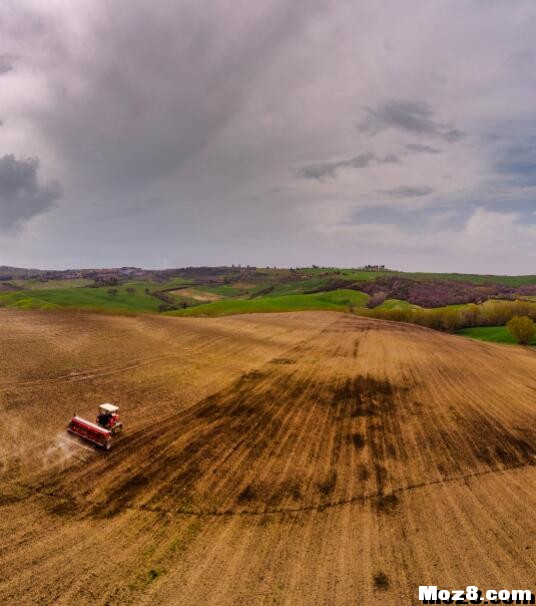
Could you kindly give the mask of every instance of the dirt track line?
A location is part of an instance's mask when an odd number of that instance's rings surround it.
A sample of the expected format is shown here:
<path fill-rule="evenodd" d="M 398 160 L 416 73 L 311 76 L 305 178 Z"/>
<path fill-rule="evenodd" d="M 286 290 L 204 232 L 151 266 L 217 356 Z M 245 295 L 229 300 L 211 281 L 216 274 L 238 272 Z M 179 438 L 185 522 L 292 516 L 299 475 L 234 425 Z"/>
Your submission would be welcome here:
<path fill-rule="evenodd" d="M 177 358 L 190 358 L 213 344 L 213 341 L 209 344 L 205 343 L 195 348 L 187 347 L 180 352 L 149 356 L 138 358 L 134 358 L 129 364 L 125 365 L 100 368 L 48 378 L 0 384 L 0 393 L 19 388 L 25 388 L 40 385 L 54 384 L 63 382 L 68 383 L 79 382 L 125 372 L 166 359 Z M 242 372 L 243 369 L 227 364 L 214 364 L 203 360 L 204 365 Z M 308 339 L 303 342 L 311 341 L 318 335 L 314 335 Z M 335 319 L 328 326 L 328 327 L 335 323 L 337 319 Z M 327 329 L 319 330 L 320 334 Z M 225 339 L 225 337 L 221 337 L 215 340 Z M 295 349 L 293 345 L 288 351 Z"/>
<path fill-rule="evenodd" d="M 462 481 L 468 485 L 467 481 L 472 478 L 497 474 L 503 474 L 513 471 L 536 466 L 536 461 L 513 466 L 505 469 L 486 470 L 478 472 L 473 472 L 459 476 L 428 482 L 423 482 L 397 488 L 387 493 L 378 491 L 373 493 L 367 493 L 347 499 L 342 499 L 321 504 L 292 508 L 282 508 L 260 511 L 251 511 L 245 510 L 239 511 L 229 510 L 219 511 L 215 510 L 209 511 L 201 511 L 175 510 L 156 507 L 125 505 L 124 510 L 172 515 L 204 518 L 215 517 L 262 516 L 291 514 L 295 513 L 322 512 L 329 509 L 355 504 L 362 504 L 384 496 L 397 495 L 439 485 L 443 486 Z M 22 482 L 3 482 L 4 485 L 12 485 L 39 496 L 68 501 L 77 502 L 69 495 L 62 495 L 52 492 L 46 492 L 45 487 L 26 484 Z M 85 501 L 89 504 L 98 505 L 98 503 Z M 28 495 L 19 500 L 27 499 Z"/>
<path fill-rule="evenodd" d="M 170 514 L 204 517 L 237 516 L 246 516 L 279 515 L 289 513 L 298 513 L 314 511 L 322 511 L 333 508 L 358 503 L 364 503 L 385 496 L 400 494 L 434 486 L 452 484 L 463 480 L 467 485 L 467 480 L 476 477 L 508 472 L 536 466 L 536 461 L 504 469 L 488 470 L 466 474 L 461 476 L 428 482 L 424 482 L 397 488 L 387 493 L 382 492 L 368 493 L 347 499 L 343 499 L 318 505 L 312 505 L 295 508 L 283 508 L 261 511 L 235 511 L 231 510 L 198 512 L 175 510 L 167 510 L 155 507 L 144 507 L 126 506 L 125 509 Z"/>
<path fill-rule="evenodd" d="M 160 361 L 164 359 L 179 358 L 183 359 L 192 357 L 193 353 L 186 354 L 180 353 L 167 354 L 156 357 L 152 357 L 149 359 L 142 359 L 126 366 L 115 367 L 100 371 L 98 370 L 66 375 L 44 379 L 16 383 L 0 386 L 0 392 L 11 391 L 9 390 L 36 386 L 44 384 L 67 383 L 71 383 L 89 380 L 120 373 L 139 368 Z M 226 369 L 240 371 L 238 367 L 220 364 L 213 364 L 203 359 L 203 364 L 209 366 L 215 366 Z"/>
<path fill-rule="evenodd" d="M 107 367 L 75 373 L 46 378 L 27 381 L 23 381 L 0 385 L 0 391 L 5 391 L 16 388 L 25 387 L 30 387 L 43 384 L 50 384 L 64 382 L 73 382 L 86 380 L 97 377 L 124 371 L 139 367 L 145 364 L 160 360 L 167 357 L 178 355 L 179 354 L 164 354 L 166 355 L 151 356 L 144 358 L 133 359 L 129 364 L 113 367 Z"/>
<path fill-rule="evenodd" d="M 138 358 L 134 358 L 125 365 L 97 367 L 89 370 L 52 377 L 27 381 L 23 381 L 6 384 L 0 384 L 0 393 L 14 388 L 25 387 L 30 387 L 43 384 L 51 384 L 63 382 L 73 382 L 82 381 L 127 371 L 168 358 L 174 358 L 176 357 L 187 358 L 197 354 L 203 350 L 212 346 L 216 342 L 226 338 L 227 337 L 220 337 L 212 340 L 210 343 L 204 343 L 194 348 L 189 346 L 183 348 L 179 351 L 162 354 L 155 354 Z M 232 370 L 239 370 L 235 367 L 220 365 L 222 368 L 226 368 Z"/>
<path fill-rule="evenodd" d="M 183 348 L 189 352 L 186 356 L 181 353 L 172 353 L 160 355 L 147 356 L 143 358 L 135 358 L 129 366 L 116 367 L 113 371 L 110 367 L 102 372 L 88 371 L 84 373 L 71 374 L 52 378 L 12 384 L 8 387 L 0 385 L 0 393 L 13 388 L 30 386 L 43 383 L 48 384 L 58 382 L 73 382 L 77 380 L 85 380 L 131 369 L 167 358 L 179 357 L 183 358 L 190 357 L 207 348 L 210 344 L 205 343 L 194 348 L 190 347 Z M 329 331 L 330 327 L 338 322 L 340 318 L 334 318 L 328 325 L 313 335 L 282 351 L 280 356 L 284 356 L 294 352 L 304 345 L 314 341 L 319 335 Z M 259 370 L 269 365 L 271 361 L 264 361 L 259 365 L 247 370 L 240 368 L 219 363 L 210 363 L 203 359 L 203 365 L 219 368 L 223 368 L 239 372 L 240 376 Z M 37 446 L 45 446 L 50 445 L 49 440 L 41 440 L 37 443 L 33 443 L 31 447 L 19 451 L 3 458 L 1 462 L 9 463 L 20 458 L 29 452 L 33 452 Z M 69 442 L 75 446 L 79 446 L 93 454 L 99 454 L 99 449 L 77 443 L 72 437 Z M 205 398 L 201 398 L 180 411 L 180 416 L 198 407 Z M 10 482 L 20 487 L 40 491 L 27 484 Z M 90 457 L 83 458 L 74 454 L 70 456 L 82 462 L 87 462 Z M 0 487 L 6 481 L 2 482 L 0 477 Z M 218 341 L 226 337 L 219 337 Z M 175 418 L 176 414 L 171 416 Z"/>

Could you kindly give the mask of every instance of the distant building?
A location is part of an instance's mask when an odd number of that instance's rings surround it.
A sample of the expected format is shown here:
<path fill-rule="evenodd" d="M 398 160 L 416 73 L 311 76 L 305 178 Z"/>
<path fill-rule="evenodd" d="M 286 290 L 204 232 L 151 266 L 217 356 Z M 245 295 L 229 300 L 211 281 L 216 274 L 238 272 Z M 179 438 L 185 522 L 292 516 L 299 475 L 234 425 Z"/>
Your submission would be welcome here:
<path fill-rule="evenodd" d="M 140 268 L 130 267 L 123 267 L 119 269 L 119 273 L 122 275 L 127 276 L 131 276 L 135 275 L 141 271 Z"/>

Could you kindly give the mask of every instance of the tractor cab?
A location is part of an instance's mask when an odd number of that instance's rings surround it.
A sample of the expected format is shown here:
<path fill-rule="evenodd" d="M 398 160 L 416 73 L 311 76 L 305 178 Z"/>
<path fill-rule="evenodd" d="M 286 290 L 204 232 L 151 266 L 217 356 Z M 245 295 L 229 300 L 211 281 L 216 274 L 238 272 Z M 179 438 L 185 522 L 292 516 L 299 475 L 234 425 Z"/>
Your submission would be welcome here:
<path fill-rule="evenodd" d="M 98 413 L 95 424 L 74 414 L 67 428 L 67 431 L 108 450 L 110 449 L 117 435 L 121 432 L 123 425 L 119 418 L 119 407 L 109 403 L 104 403 L 99 406 Z"/>
<path fill-rule="evenodd" d="M 121 429 L 122 425 L 119 419 L 119 407 L 109 403 L 104 403 L 99 406 L 98 415 L 97 414 L 96 422 L 99 426 L 109 430 L 115 433 Z"/>

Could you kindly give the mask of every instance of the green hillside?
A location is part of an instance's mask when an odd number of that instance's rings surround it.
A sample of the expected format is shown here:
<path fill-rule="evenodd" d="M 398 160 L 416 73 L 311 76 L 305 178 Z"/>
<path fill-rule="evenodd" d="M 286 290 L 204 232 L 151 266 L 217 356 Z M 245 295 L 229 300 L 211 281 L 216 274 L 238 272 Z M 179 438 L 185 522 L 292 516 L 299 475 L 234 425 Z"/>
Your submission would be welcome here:
<path fill-rule="evenodd" d="M 536 276 L 507 276 L 399 271 L 326 267 L 274 268 L 223 266 L 219 267 L 191 267 L 170 270 L 114 269 L 48 272 L 6 268 L 0 284 L 0 306 L 22 309 L 41 309 L 70 308 L 119 313 L 170 313 L 177 316 L 215 316 L 240 313 L 321 310 L 346 311 L 351 308 L 362 314 L 398 321 L 408 321 L 446 330 L 471 325 L 466 316 L 476 313 L 472 302 L 480 303 L 503 299 L 528 301 L 536 296 Z M 372 309 L 364 308 L 369 300 L 384 301 Z M 481 312 L 484 308 L 478 307 L 483 326 L 491 323 Z"/>
<path fill-rule="evenodd" d="M 398 299 L 386 299 L 383 303 L 379 305 L 376 309 L 383 309 L 390 310 L 397 309 L 395 310 L 419 309 L 419 306 L 412 304 L 407 301 Z"/>
<path fill-rule="evenodd" d="M 457 331 L 457 334 L 488 342 L 493 342 L 511 344 L 517 343 L 505 326 L 494 326 L 492 327 L 474 327 L 461 329 Z M 532 341 L 531 345 L 536 346 L 536 338 Z"/>
<path fill-rule="evenodd" d="M 295 311 L 320 310 L 345 311 L 352 307 L 363 307 L 369 298 L 366 294 L 356 291 L 342 289 L 324 293 L 319 293 L 304 295 L 269 296 L 250 299 L 229 299 L 201 305 L 177 311 L 169 312 L 169 315 L 182 316 L 216 316 L 236 314 Z"/>
<path fill-rule="evenodd" d="M 141 289 L 134 294 L 126 293 L 126 287 L 113 287 L 117 290 L 117 294 L 110 294 L 108 288 L 71 288 L 29 291 L 0 294 L 0 306 L 24 309 L 49 309 L 61 307 L 88 309 L 108 309 L 113 311 L 144 312 L 157 312 L 161 303 L 159 300 L 147 294 Z"/>

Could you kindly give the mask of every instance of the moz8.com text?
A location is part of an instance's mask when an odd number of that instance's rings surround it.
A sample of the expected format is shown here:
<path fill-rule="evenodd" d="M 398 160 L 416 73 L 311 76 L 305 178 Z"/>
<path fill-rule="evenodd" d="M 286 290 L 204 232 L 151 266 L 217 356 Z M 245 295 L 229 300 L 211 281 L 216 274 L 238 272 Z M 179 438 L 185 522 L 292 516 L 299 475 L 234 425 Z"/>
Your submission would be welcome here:
<path fill-rule="evenodd" d="M 504 589 L 495 589 L 481 590 L 476 586 L 468 586 L 464 589 L 454 590 L 441 589 L 436 586 L 419 586 L 419 593 L 418 598 L 424 604 L 535 604 L 535 599 L 534 595 L 530 590 L 522 589 L 514 589 L 510 590 Z"/>

